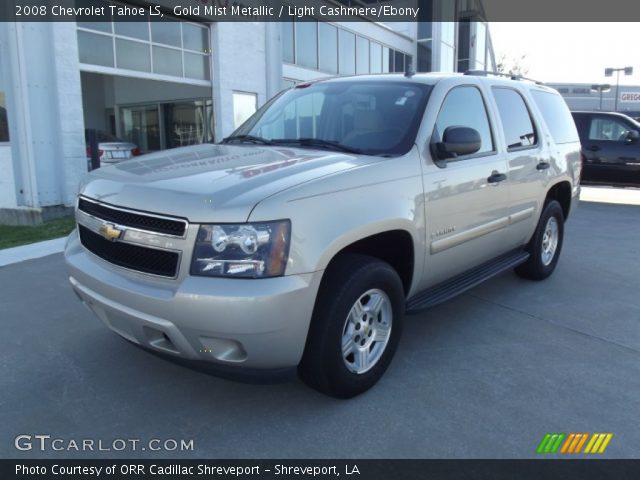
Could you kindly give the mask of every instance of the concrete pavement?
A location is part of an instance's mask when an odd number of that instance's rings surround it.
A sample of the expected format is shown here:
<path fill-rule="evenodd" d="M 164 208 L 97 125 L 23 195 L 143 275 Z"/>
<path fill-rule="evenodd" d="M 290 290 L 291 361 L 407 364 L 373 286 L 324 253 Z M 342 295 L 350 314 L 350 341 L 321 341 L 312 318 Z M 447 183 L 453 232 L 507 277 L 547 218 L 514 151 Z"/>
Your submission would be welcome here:
<path fill-rule="evenodd" d="M 3 333 L 0 337 L 0 458 L 105 458 L 128 457 L 165 458 L 333 458 L 514 458 L 535 457 L 538 444 L 546 432 L 612 432 L 614 436 L 603 457 L 640 457 L 638 414 L 640 410 L 640 207 L 584 202 L 568 221 L 564 250 L 555 274 L 545 282 L 527 282 L 508 272 L 428 312 L 408 317 L 399 350 L 383 380 L 368 393 L 346 402 L 328 398 L 295 381 L 272 385 L 252 385 L 227 381 L 181 367 L 141 351 L 115 335 L 77 301 L 67 282 L 60 253 L 0 268 L 0 299 Z M 108 444 L 115 439 L 193 439 L 194 451 L 136 452 L 17 451 L 13 440 L 20 434 L 48 434 L 55 438 L 104 440 Z"/>

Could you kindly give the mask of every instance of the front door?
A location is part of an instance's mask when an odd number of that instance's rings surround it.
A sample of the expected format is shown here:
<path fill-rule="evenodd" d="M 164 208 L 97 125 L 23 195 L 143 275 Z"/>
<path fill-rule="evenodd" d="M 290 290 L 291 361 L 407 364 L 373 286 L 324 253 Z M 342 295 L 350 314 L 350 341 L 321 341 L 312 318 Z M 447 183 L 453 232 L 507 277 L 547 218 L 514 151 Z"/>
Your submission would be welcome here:
<path fill-rule="evenodd" d="M 453 87 L 446 95 L 436 121 L 433 138 L 437 140 L 448 126 L 462 126 L 472 128 L 479 132 L 482 140 L 480 150 L 473 154 L 448 160 L 444 169 L 431 164 L 425 167 L 423 180 L 425 193 L 427 255 L 425 265 L 425 275 L 422 287 L 428 287 L 480 264 L 504 252 L 504 238 L 509 216 L 508 191 L 505 185 L 507 168 L 505 156 L 499 153 L 487 111 L 484 96 L 478 87 L 470 85 Z"/>

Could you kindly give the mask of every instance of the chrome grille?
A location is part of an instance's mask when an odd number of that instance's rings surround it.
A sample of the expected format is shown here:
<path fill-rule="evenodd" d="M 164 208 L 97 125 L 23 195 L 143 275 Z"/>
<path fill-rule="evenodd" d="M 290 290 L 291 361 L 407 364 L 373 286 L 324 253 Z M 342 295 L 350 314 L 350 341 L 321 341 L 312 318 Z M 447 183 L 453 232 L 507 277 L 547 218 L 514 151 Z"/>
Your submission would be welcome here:
<path fill-rule="evenodd" d="M 183 237 L 186 231 L 187 223 L 185 220 L 166 218 L 149 214 L 136 212 L 120 208 L 114 207 L 80 198 L 78 202 L 78 209 L 87 214 L 109 222 L 142 230 L 180 237 Z"/>
<path fill-rule="evenodd" d="M 126 209 L 80 197 L 76 214 L 80 242 L 86 250 L 108 262 L 127 269 L 152 275 L 173 278 L 178 276 L 182 252 L 185 247 L 187 228 L 188 224 L 186 220 Z"/>

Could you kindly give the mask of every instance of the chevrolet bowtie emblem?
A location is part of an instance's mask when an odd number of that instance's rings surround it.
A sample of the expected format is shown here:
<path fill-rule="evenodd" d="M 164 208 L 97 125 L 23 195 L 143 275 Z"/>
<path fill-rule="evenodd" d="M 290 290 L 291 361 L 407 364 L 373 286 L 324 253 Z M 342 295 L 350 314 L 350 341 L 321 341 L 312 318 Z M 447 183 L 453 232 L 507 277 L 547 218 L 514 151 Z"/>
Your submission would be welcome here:
<path fill-rule="evenodd" d="M 99 232 L 104 238 L 110 241 L 115 241 L 121 238 L 124 232 L 125 231 L 120 229 L 113 224 L 107 223 L 101 225 Z"/>

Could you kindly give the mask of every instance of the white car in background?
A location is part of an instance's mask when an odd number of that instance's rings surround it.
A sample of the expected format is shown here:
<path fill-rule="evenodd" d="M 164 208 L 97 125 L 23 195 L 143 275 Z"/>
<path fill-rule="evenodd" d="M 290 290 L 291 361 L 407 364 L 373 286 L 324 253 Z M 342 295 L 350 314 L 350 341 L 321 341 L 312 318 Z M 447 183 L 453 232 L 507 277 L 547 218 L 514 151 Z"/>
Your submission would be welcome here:
<path fill-rule="evenodd" d="M 112 135 L 102 131 L 97 131 L 96 133 L 98 144 L 98 153 L 100 161 L 100 166 L 115 164 L 132 158 L 138 156 L 142 153 L 136 144 L 122 140 Z M 91 169 L 91 154 L 89 142 L 88 130 L 85 129 L 86 154 L 88 161 L 89 169 Z"/>

